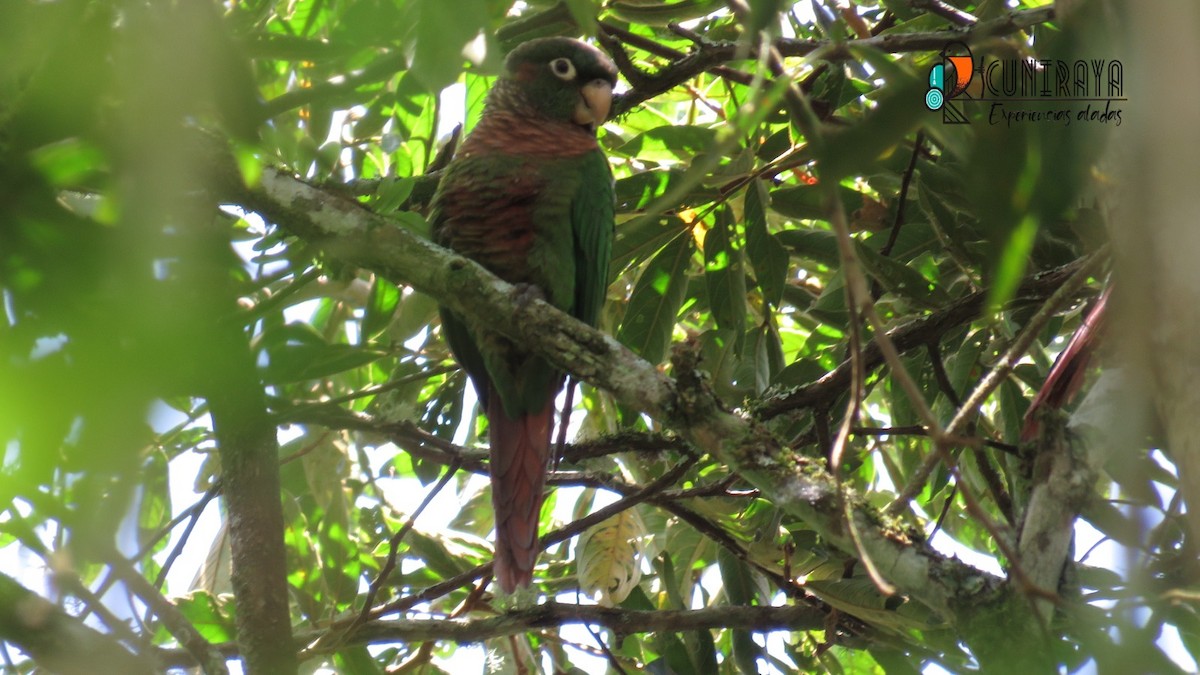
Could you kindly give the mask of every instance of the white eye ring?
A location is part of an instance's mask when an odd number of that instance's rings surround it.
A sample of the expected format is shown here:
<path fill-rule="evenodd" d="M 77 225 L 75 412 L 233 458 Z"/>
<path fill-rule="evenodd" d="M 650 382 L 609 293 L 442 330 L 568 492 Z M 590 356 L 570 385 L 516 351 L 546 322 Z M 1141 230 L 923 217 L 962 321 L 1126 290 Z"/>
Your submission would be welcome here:
<path fill-rule="evenodd" d="M 550 68 L 554 75 L 565 81 L 570 81 L 575 79 L 576 75 L 576 70 L 574 65 L 569 58 L 559 57 L 550 62 Z"/>

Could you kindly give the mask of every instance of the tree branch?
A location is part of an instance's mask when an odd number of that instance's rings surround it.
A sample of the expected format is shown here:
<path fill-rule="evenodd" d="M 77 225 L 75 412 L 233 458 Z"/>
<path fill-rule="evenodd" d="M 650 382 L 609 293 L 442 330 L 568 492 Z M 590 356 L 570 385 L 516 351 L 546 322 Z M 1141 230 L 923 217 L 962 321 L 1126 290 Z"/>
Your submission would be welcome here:
<path fill-rule="evenodd" d="M 69 615 L 47 600 L 25 588 L 9 576 L 0 573 L 0 639 L 18 646 L 46 670 L 67 675 L 91 675 L 98 672 L 127 673 L 131 675 L 145 674 L 149 675 L 158 671 L 156 664 L 145 658 L 132 654 L 111 638 L 94 630 L 75 617 Z M 190 659 L 195 659 L 188 651 L 182 651 Z"/>
<path fill-rule="evenodd" d="M 888 332 L 889 337 L 898 350 L 904 352 L 936 341 L 947 332 L 982 316 L 988 293 L 987 289 L 967 295 L 944 308 L 927 316 L 900 325 Z M 836 398 L 851 384 L 851 362 L 847 360 L 814 382 L 766 397 L 754 410 L 759 418 L 769 419 L 793 410 L 820 406 Z M 1035 276 L 1022 283 L 1018 289 L 1015 302 L 1022 304 L 1044 301 L 1089 260 L 1085 257 Z M 884 360 L 879 347 L 873 342 L 863 346 L 863 361 L 869 371 L 881 365 Z"/>
<path fill-rule="evenodd" d="M 1018 11 L 990 20 L 978 22 L 966 30 L 960 29 L 880 35 L 862 39 L 840 41 L 780 38 L 770 43 L 781 57 L 804 57 L 821 49 L 824 61 L 853 60 L 859 48 L 891 53 L 941 50 L 950 41 L 960 41 L 970 45 L 985 39 L 1010 34 L 1054 19 L 1054 7 L 1048 6 Z M 653 74 L 645 74 L 632 89 L 613 101 L 614 115 L 622 114 L 702 73 L 719 67 L 738 58 L 756 58 L 754 48 L 747 55 L 738 51 L 745 45 L 735 41 L 706 41 L 702 46 Z"/>
<path fill-rule="evenodd" d="M 228 671 L 223 658 L 201 634 L 186 616 L 135 568 L 114 550 L 110 562 L 117 577 L 127 584 L 130 590 L 150 608 L 176 640 L 190 653 L 195 657 L 201 670 L 207 675 L 226 675 Z"/>
<path fill-rule="evenodd" d="M 567 625 L 584 624 L 602 627 L 625 634 L 723 629 L 735 629 L 759 632 L 819 630 L 824 627 L 827 616 L 821 609 L 804 606 L 726 606 L 692 610 L 664 610 L 644 611 L 550 602 L 533 608 L 508 612 L 501 616 L 479 619 L 458 619 L 449 617 L 368 622 L 346 637 L 346 644 L 384 644 L 398 642 L 451 641 L 461 643 L 473 643 Z M 163 650 L 159 655 L 164 664 L 177 667 L 195 666 L 193 655 L 184 650 Z M 321 630 L 296 635 L 296 645 L 309 643 L 319 638 Z M 228 657 L 238 656 L 237 646 L 226 642 L 216 648 Z"/>
<path fill-rule="evenodd" d="M 759 423 L 725 410 L 695 368 L 695 353 L 677 349 L 674 371 L 678 379 L 672 381 L 621 344 L 540 301 L 521 299 L 511 286 L 489 274 L 473 262 L 442 248 L 359 206 L 324 193 L 276 169 L 266 169 L 258 189 L 225 196 L 259 212 L 339 260 L 365 268 L 426 293 L 476 324 L 515 339 L 546 356 L 552 363 L 580 379 L 610 392 L 618 402 L 648 413 L 702 452 L 712 453 L 765 493 L 774 495 L 780 507 L 805 521 L 831 544 L 854 554 L 861 547 L 898 588 L 943 616 L 953 617 L 952 600 L 995 589 L 999 581 L 955 560 L 948 560 L 924 544 L 902 535 L 863 500 L 839 492 L 838 484 L 814 461 L 794 455 Z M 843 506 L 847 499 L 858 537 L 853 542 L 846 528 Z"/>
<path fill-rule="evenodd" d="M 290 649 L 291 627 L 283 535 L 284 523 L 282 511 L 276 428 L 267 413 L 264 392 L 256 374 L 248 343 L 236 326 L 231 325 L 219 332 L 227 362 L 215 365 L 207 396 L 222 466 L 221 476 L 222 494 L 227 508 L 232 558 L 232 583 L 235 595 L 237 631 L 248 673 L 296 673 L 295 651 Z"/>
<path fill-rule="evenodd" d="M 1078 267 L 1051 293 L 1043 304 L 1024 326 L 1021 333 L 987 374 L 975 387 L 946 428 L 946 433 L 952 435 L 960 433 L 969 419 L 976 415 L 978 409 L 991 394 L 1013 370 L 1035 340 L 1047 321 L 1086 283 L 1089 274 L 1108 258 L 1108 246 L 1078 261 Z M 887 512 L 893 514 L 901 512 L 922 487 L 937 464 L 942 461 L 940 447 L 938 452 L 930 454 L 919 468 L 914 472 L 906 486 L 887 508 Z"/>

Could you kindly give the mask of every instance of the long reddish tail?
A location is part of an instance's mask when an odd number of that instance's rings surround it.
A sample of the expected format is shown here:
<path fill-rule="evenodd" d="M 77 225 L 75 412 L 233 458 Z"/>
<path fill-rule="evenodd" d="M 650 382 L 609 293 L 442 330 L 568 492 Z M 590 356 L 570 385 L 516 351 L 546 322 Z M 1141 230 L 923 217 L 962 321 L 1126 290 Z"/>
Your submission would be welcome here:
<path fill-rule="evenodd" d="M 1100 339 L 1106 319 L 1106 306 L 1112 287 L 1111 283 L 1101 295 L 1052 366 L 1045 382 L 1027 410 L 1021 435 L 1022 443 L 1035 439 L 1039 430 L 1039 411 L 1044 408 L 1059 409 L 1073 399 L 1083 385 L 1091 357 Z"/>
<path fill-rule="evenodd" d="M 517 586 L 529 586 L 539 549 L 538 526 L 550 455 L 551 422 L 554 409 L 553 397 L 549 398 L 545 410 L 513 420 L 506 415 L 497 395 L 491 395 L 487 413 L 490 431 L 490 468 L 496 531 L 494 576 L 505 593 L 512 593 Z"/>

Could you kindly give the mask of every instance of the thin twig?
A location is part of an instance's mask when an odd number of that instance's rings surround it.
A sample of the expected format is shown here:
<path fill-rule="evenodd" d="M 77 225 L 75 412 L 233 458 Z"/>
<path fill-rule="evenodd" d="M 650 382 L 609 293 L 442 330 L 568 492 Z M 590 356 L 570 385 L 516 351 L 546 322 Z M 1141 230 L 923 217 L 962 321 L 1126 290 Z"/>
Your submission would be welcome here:
<path fill-rule="evenodd" d="M 989 456 L 981 447 L 972 448 L 972 455 L 980 472 L 997 507 L 1005 517 L 1009 525 L 1016 525 L 1016 520 L 1011 498 L 1006 489 L 1002 478 L 992 465 Z"/>
<path fill-rule="evenodd" d="M 609 505 L 543 536 L 539 544 L 539 550 L 544 550 L 553 545 L 572 538 L 595 524 L 620 513 L 646 500 L 653 495 L 660 492 L 680 478 L 697 462 L 697 458 L 689 457 L 659 478 L 633 493 Z M 414 595 L 398 599 L 386 605 L 370 610 L 369 618 L 377 618 L 387 613 L 407 611 L 418 604 L 430 601 L 477 579 L 485 574 L 491 573 L 493 562 L 488 562 L 426 589 Z"/>
<path fill-rule="evenodd" d="M 823 60 L 842 61 L 857 58 L 860 49 L 893 53 L 940 50 L 950 41 L 960 41 L 970 45 L 986 39 L 1013 33 L 1054 19 L 1053 5 L 1031 9 L 1015 11 L 994 19 L 979 22 L 967 29 L 942 30 L 916 33 L 882 34 L 866 38 L 846 40 L 820 40 L 796 38 L 777 38 L 769 43 L 770 48 L 782 58 L 806 57 L 821 51 Z M 756 57 L 754 53 L 746 54 L 745 43 L 738 41 L 709 41 L 680 59 L 655 51 L 650 52 L 673 59 L 672 63 L 653 74 L 647 74 L 640 84 L 614 101 L 614 114 L 622 114 L 650 99 L 706 71 L 727 75 L 715 70 L 732 61 Z M 606 22 L 601 22 L 601 30 L 635 46 L 651 51 L 650 45 L 639 44 Z M 740 0 L 732 0 L 728 3 L 737 15 L 748 16 L 748 7 Z M 756 52 L 759 45 L 753 45 L 749 52 Z"/>
<path fill-rule="evenodd" d="M 584 627 L 596 643 L 611 667 L 620 675 L 627 675 L 627 671 L 623 668 L 615 655 L 604 641 L 596 630 L 592 628 L 591 624 L 584 623 Z"/>
<path fill-rule="evenodd" d="M 1032 317 L 1014 342 L 997 363 L 971 393 L 945 429 L 946 435 L 953 435 L 964 426 L 977 409 L 1008 376 L 1033 343 L 1044 326 L 1059 310 L 1087 281 L 1092 274 L 1108 257 L 1109 249 L 1106 245 L 1087 259 L 1042 305 Z M 907 504 L 921 491 L 929 476 L 943 457 L 938 451 L 929 455 L 897 497 L 885 508 L 885 513 L 895 515 L 907 508 Z"/>
<path fill-rule="evenodd" d="M 898 326 L 887 332 L 891 340 L 902 351 L 921 347 L 954 329 L 978 319 L 984 313 L 989 291 L 983 290 L 969 293 L 946 307 Z M 851 382 L 851 364 L 848 360 L 811 383 L 766 397 L 757 407 L 756 412 L 761 419 L 767 420 L 793 410 L 826 405 L 841 395 Z M 1008 307 L 1020 306 L 1033 302 L 1043 302 L 1061 288 L 1064 283 L 1082 267 L 1090 262 L 1090 257 L 1084 257 L 1067 264 L 1027 279 L 1019 287 L 1016 298 Z M 867 368 L 872 369 L 883 363 L 884 359 L 877 344 L 872 342 L 864 346 Z"/>
<path fill-rule="evenodd" d="M 404 538 L 413 527 L 417 519 L 457 472 L 459 468 L 458 463 L 453 463 L 443 474 L 438 481 L 427 493 L 422 501 L 405 522 L 392 536 L 389 541 L 389 553 L 383 566 L 375 578 L 370 584 L 364 600 L 362 609 L 353 623 L 349 627 L 347 632 L 351 632 L 360 626 L 368 620 L 372 606 L 376 597 L 389 576 L 395 570 L 398 557 L 399 547 Z"/>
<path fill-rule="evenodd" d="M 62 592 L 76 597 L 87 607 L 89 612 L 94 613 L 114 636 L 131 644 L 139 647 L 144 651 L 153 648 L 153 643 L 147 633 L 135 633 L 126 622 L 115 615 L 108 607 L 98 594 L 88 589 L 74 572 L 60 574 L 55 574 L 53 578 L 55 584 Z"/>
<path fill-rule="evenodd" d="M 900 352 L 887 334 L 886 326 L 871 303 L 863 307 L 863 311 L 874 331 L 875 341 L 889 366 L 891 368 L 893 381 L 900 385 L 918 415 L 929 429 L 929 435 L 936 444 L 945 444 L 951 440 L 948 431 L 943 429 L 926 401 L 922 390 L 916 383 L 901 360 Z"/>
<path fill-rule="evenodd" d="M 161 590 L 165 583 L 168 572 L 182 553 L 184 547 L 188 541 L 207 505 L 221 492 L 222 482 L 218 479 L 204 494 L 199 500 L 174 519 L 163 531 L 168 531 L 176 526 L 180 520 L 185 517 L 189 520 L 187 526 L 161 567 L 153 585 L 156 589 Z M 140 560 L 146 555 L 146 551 L 140 551 L 136 559 Z"/>
<path fill-rule="evenodd" d="M 873 559 L 867 552 L 863 543 L 861 534 L 856 524 L 851 502 L 844 500 L 844 517 L 850 537 L 854 545 L 864 569 L 871 580 L 879 591 L 886 596 L 893 596 L 898 590 L 883 575 L 875 564 Z"/>
<path fill-rule="evenodd" d="M 899 233 L 905 222 L 905 215 L 910 185 L 915 169 L 917 160 L 921 153 L 924 142 L 924 130 L 919 130 L 915 136 L 913 151 L 905 171 L 902 175 L 902 180 L 897 205 L 897 210 L 889 236 L 886 242 L 879 252 L 884 257 L 890 256 L 892 250 L 896 243 Z"/>
<path fill-rule="evenodd" d="M 909 426 L 886 427 L 855 427 L 851 432 L 857 435 L 878 436 L 893 436 L 904 435 L 929 436 L 928 431 L 925 427 L 918 425 L 907 425 Z M 996 449 L 1015 456 L 1019 454 L 1019 450 L 1017 446 L 989 439 L 980 439 L 982 445 Z"/>
<path fill-rule="evenodd" d="M 890 369 L 894 383 L 899 384 L 913 408 L 928 430 L 929 435 L 936 445 L 943 445 L 950 441 L 926 401 L 922 389 L 917 385 L 901 359 L 899 351 L 887 333 L 886 326 L 877 312 L 868 290 L 867 282 L 851 238 L 843 204 L 831 188 L 830 207 L 830 221 L 836 233 L 846 286 L 848 298 L 857 302 L 855 308 L 873 329 L 874 340 Z M 853 380 L 860 383 L 865 375 L 861 375 Z"/>
<path fill-rule="evenodd" d="M 950 494 L 946 498 L 938 518 L 933 529 L 929 533 L 928 538 L 932 539 L 935 535 L 942 527 L 957 494 L 958 490 L 958 484 L 956 483 L 951 486 Z"/>
<path fill-rule="evenodd" d="M 552 467 L 557 470 L 565 449 L 568 429 L 573 406 L 573 398 L 578 383 L 574 377 L 568 377 L 563 408 L 559 415 L 557 435 L 552 463 Z"/>
<path fill-rule="evenodd" d="M 152 584 L 136 569 L 116 551 L 112 551 L 109 563 L 115 574 L 154 614 L 183 648 L 193 655 L 205 673 L 218 675 L 228 673 L 223 656 L 203 637 L 192 623 L 175 604 L 163 596 L 159 588 Z"/>
<path fill-rule="evenodd" d="M 943 361 L 941 357 L 940 344 L 936 341 L 931 341 L 926 346 L 927 354 L 930 360 L 933 373 L 939 388 L 955 408 L 961 406 L 962 402 L 958 394 L 955 390 L 949 378 Z"/>
<path fill-rule="evenodd" d="M 389 379 L 386 383 L 369 387 L 337 397 L 321 400 L 321 406 L 339 405 L 370 396 L 375 396 L 401 387 L 417 381 L 421 381 L 457 370 L 458 366 L 446 364 L 393 379 Z M 284 416 L 291 411 L 285 411 Z"/>
<path fill-rule="evenodd" d="M 910 0 L 911 7 L 915 9 L 925 9 L 959 26 L 967 27 L 976 25 L 979 20 L 974 15 L 950 5 L 942 0 Z"/>
<path fill-rule="evenodd" d="M 958 467 L 949 453 L 945 453 L 948 466 L 963 498 L 967 512 L 988 531 L 997 547 L 1009 562 L 1008 571 L 1025 593 L 1024 597 L 1030 602 L 1032 613 L 1037 617 L 1043 631 L 1048 631 L 1047 619 L 1037 610 L 1036 599 L 1047 600 L 1057 605 L 1061 605 L 1063 601 L 1059 595 L 1051 590 L 1040 587 L 1031 580 L 1021 564 L 1019 552 L 1012 546 L 1008 538 L 1011 533 L 1008 528 L 997 523 L 989 516 L 975 497 L 963 479 Z"/>

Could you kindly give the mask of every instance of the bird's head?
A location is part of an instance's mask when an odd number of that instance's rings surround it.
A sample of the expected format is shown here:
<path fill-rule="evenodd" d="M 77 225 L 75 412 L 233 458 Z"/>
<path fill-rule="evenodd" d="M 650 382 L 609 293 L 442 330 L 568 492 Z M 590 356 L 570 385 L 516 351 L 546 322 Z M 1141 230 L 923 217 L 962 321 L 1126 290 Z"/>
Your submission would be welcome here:
<path fill-rule="evenodd" d="M 539 116 L 555 121 L 567 121 L 593 130 L 607 119 L 612 101 L 612 93 L 618 72 L 611 59 L 599 49 L 578 40 L 561 37 L 551 37 L 531 40 L 520 45 L 509 54 L 505 62 L 506 71 L 503 77 L 509 95 L 519 97 L 522 106 Z"/>

